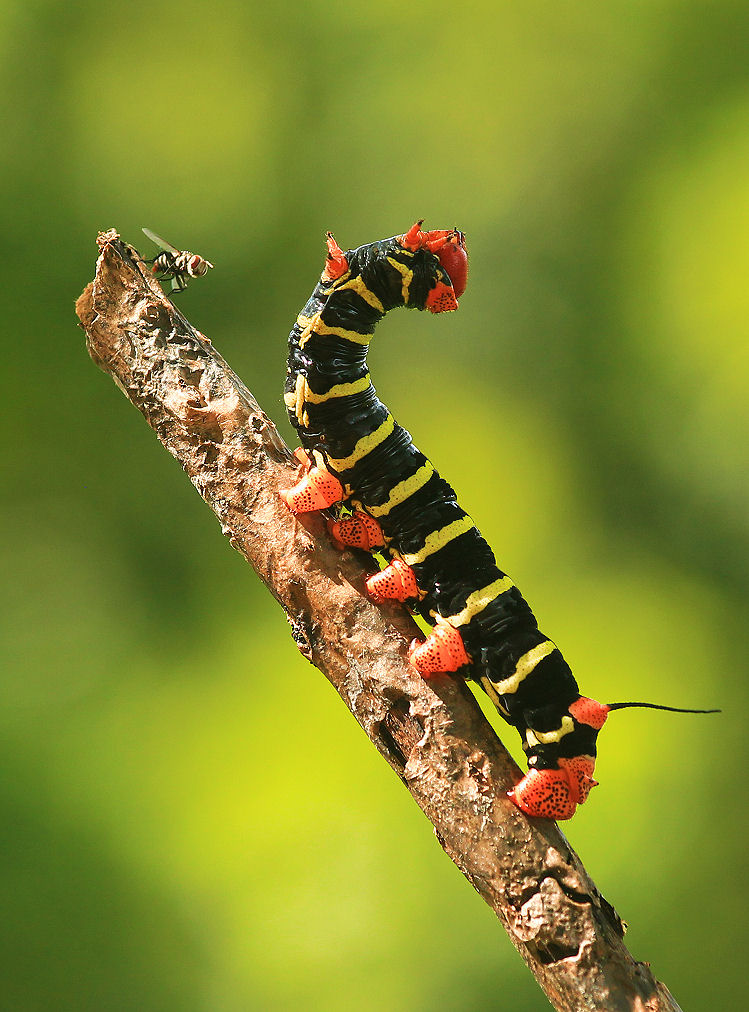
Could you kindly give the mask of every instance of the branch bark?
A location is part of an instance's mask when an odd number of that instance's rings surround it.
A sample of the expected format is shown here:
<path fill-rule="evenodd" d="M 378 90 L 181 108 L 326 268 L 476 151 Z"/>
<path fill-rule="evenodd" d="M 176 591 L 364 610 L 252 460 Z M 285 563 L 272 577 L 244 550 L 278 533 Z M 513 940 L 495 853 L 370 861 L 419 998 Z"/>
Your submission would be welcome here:
<path fill-rule="evenodd" d="M 406 660 L 406 643 L 420 632 L 403 608 L 373 605 L 362 593 L 366 571 L 359 556 L 332 548 L 320 516 L 293 517 L 278 498 L 277 489 L 294 483 L 298 466 L 271 421 L 206 337 L 197 332 L 165 296 L 137 253 L 113 231 L 100 235 L 95 280 L 85 288 L 76 305 L 91 356 L 140 411 L 217 516 L 232 545 L 248 560 L 285 612 L 297 648 L 326 675 L 375 746 L 431 822 L 441 846 L 494 911 L 554 1008 L 562 1012 L 678 1012 L 677 1003 L 644 963 L 635 961 L 623 943 L 623 923 L 596 887 L 556 824 L 524 817 L 504 796 L 521 775 L 465 685 L 452 677 L 423 681 Z"/>

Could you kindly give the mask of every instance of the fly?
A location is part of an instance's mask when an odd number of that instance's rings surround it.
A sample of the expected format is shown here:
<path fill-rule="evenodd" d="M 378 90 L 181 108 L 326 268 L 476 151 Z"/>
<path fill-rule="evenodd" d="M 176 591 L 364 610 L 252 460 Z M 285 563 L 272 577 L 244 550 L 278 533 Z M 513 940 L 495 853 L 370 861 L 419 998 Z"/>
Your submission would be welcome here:
<path fill-rule="evenodd" d="M 182 291 L 187 287 L 188 279 L 205 275 L 214 265 L 200 255 L 184 250 L 179 250 L 149 229 L 145 228 L 141 229 L 149 239 L 164 251 L 157 256 L 144 262 L 152 263 L 152 272 L 159 275 L 159 280 L 171 279 L 173 292 Z"/>

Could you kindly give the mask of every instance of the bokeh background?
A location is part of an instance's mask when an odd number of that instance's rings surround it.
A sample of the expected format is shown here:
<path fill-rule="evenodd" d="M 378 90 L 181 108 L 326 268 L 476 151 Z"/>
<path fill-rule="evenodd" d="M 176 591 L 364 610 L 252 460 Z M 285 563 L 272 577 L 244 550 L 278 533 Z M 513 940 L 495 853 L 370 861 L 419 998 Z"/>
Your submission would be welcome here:
<path fill-rule="evenodd" d="M 0 1009 L 15 1012 L 239 1012 L 243 1010 L 538 1010 L 548 1006 L 497 923 L 441 851 L 426 822 L 321 676 L 297 655 L 281 612 L 222 536 L 215 519 L 132 407 L 87 358 L 72 303 L 93 273 L 96 231 L 113 226 L 146 252 L 143 224 L 214 261 L 217 269 L 180 296 L 180 308 L 211 337 L 290 439 L 281 400 L 286 334 L 322 268 L 324 230 L 333 229 L 344 249 L 403 231 L 417 218 L 467 231 L 473 271 L 459 313 L 442 319 L 403 313 L 385 321 L 371 360 L 380 395 L 444 472 L 592 696 L 723 708 L 722 716 L 690 717 L 636 711 L 614 716 L 601 737 L 600 787 L 566 830 L 602 889 L 630 925 L 628 943 L 690 1010 L 745 1007 L 746 815 L 749 502 L 749 7 L 728 0 L 589 3 L 306 2 L 3 2 L 0 6 L 0 165 L 3 260 L 0 811 Z"/>

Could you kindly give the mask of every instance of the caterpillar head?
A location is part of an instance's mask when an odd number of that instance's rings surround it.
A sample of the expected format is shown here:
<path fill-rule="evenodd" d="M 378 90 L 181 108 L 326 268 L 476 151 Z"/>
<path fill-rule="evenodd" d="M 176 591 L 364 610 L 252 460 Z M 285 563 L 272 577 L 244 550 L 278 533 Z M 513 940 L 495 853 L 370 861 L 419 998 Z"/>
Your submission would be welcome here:
<path fill-rule="evenodd" d="M 457 229 L 421 231 L 422 220 L 416 222 L 408 232 L 396 238 L 402 247 L 411 252 L 425 250 L 434 256 L 442 269 L 435 278 L 433 284 L 426 297 L 425 308 L 434 313 L 438 313 L 457 309 L 459 299 L 467 288 L 468 260 L 464 234 Z"/>

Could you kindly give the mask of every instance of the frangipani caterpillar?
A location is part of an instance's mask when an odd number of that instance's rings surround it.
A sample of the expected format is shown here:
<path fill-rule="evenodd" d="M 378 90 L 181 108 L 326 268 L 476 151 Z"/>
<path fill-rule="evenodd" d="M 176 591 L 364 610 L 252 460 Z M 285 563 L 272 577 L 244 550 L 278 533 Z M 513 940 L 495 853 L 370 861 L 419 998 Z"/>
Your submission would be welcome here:
<path fill-rule="evenodd" d="M 595 785 L 596 739 L 610 711 L 631 706 L 677 709 L 637 703 L 602 704 L 580 694 L 575 678 L 557 646 L 540 631 L 532 610 L 510 578 L 498 568 L 492 551 L 466 512 L 458 504 L 456 494 L 379 400 L 368 376 L 367 352 L 375 327 L 388 311 L 399 306 L 440 313 L 455 310 L 466 287 L 468 266 L 464 235 L 458 229 L 422 231 L 420 220 L 407 233 L 344 252 L 328 232 L 328 253 L 322 276 L 290 333 L 285 398 L 289 418 L 299 434 L 306 471 L 295 486 L 280 493 L 294 513 L 325 509 L 345 502 L 352 512 L 329 522 L 330 533 L 338 544 L 382 553 L 390 563 L 366 582 L 371 598 L 401 600 L 434 627 L 425 641 L 412 643 L 409 659 L 422 675 L 459 671 L 482 685 L 504 719 L 519 731 L 530 770 L 508 795 L 525 814 L 568 820 Z"/>

